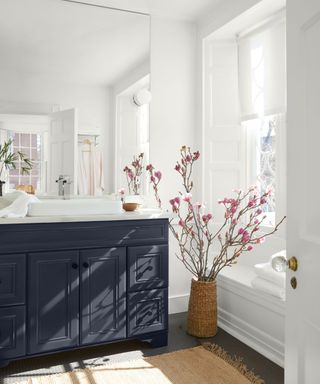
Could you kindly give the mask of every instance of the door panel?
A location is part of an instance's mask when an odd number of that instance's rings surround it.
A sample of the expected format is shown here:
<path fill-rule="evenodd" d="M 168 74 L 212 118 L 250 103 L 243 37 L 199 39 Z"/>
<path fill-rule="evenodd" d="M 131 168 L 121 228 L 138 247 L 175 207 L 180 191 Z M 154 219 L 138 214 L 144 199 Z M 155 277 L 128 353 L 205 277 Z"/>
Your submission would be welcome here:
<path fill-rule="evenodd" d="M 289 257 L 296 256 L 299 264 L 297 272 L 287 271 L 286 338 L 285 379 L 286 384 L 314 384 L 319 382 L 320 340 L 320 308 L 318 297 L 320 289 L 320 282 L 318 274 L 320 267 L 320 231 L 319 220 L 320 208 L 316 197 L 320 188 L 319 170 L 320 158 L 319 146 L 320 138 L 319 122 L 320 118 L 319 98 L 320 80 L 320 48 L 319 44 L 320 28 L 320 2 L 316 0 L 289 0 L 287 4 L 287 32 L 288 102 L 288 217 L 288 229 L 287 240 Z M 295 276 L 297 280 L 297 288 L 293 290 L 289 282 Z"/>
<path fill-rule="evenodd" d="M 159 245 L 157 246 L 149 246 L 129 247 L 128 250 L 129 274 L 129 284 L 128 290 L 133 291 L 145 289 L 164 288 L 168 286 L 168 245 Z"/>
<path fill-rule="evenodd" d="M 126 248 L 105 248 L 101 249 L 89 250 L 80 252 L 81 260 L 81 306 L 82 310 L 81 321 L 81 344 L 99 343 L 105 341 L 117 339 L 121 339 L 126 337 L 126 300 L 125 296 L 126 274 Z"/>
<path fill-rule="evenodd" d="M 26 343 L 26 325 L 25 306 L 18 306 L 20 307 L 0 308 L 0 360 L 13 358 L 25 355 Z"/>
<path fill-rule="evenodd" d="M 25 303 L 26 278 L 26 274 L 25 255 L 21 254 L 17 255 L 4 255 L 0 256 L 0 306 L 4 306 L 21 304 Z"/>
<path fill-rule="evenodd" d="M 29 353 L 36 353 L 74 346 L 78 345 L 79 323 L 78 315 L 79 305 L 79 273 L 78 266 L 79 256 L 78 251 L 61 251 L 59 252 L 48 252 L 29 254 L 29 267 Z"/>

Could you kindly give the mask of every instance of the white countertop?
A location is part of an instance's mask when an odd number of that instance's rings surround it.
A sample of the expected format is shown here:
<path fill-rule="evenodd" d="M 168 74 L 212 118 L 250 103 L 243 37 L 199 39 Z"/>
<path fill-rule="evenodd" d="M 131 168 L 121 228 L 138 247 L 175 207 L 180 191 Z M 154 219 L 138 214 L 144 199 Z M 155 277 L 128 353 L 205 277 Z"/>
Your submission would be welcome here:
<path fill-rule="evenodd" d="M 11 218 L 0 218 L 0 224 L 23 224 L 46 223 L 55 223 L 78 222 L 101 221 L 110 221 L 133 220 L 163 219 L 166 219 L 172 217 L 171 213 L 161 211 L 156 209 L 142 209 L 137 211 L 131 212 L 124 212 L 119 214 L 101 215 L 93 215 L 71 216 L 59 216 L 37 217 Z"/>

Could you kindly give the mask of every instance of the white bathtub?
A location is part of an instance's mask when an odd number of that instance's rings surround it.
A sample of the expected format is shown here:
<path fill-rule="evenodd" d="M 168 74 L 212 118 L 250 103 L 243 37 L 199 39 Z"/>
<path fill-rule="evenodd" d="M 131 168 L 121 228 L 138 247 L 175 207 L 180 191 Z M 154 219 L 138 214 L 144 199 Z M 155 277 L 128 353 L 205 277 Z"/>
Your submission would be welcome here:
<path fill-rule="evenodd" d="M 272 254 L 284 248 L 284 242 L 276 238 L 275 240 L 253 253 L 249 256 L 243 255 L 243 259 L 244 263 L 238 264 L 230 268 L 225 268 L 220 274 L 218 278 L 218 322 L 220 327 L 277 364 L 283 367 L 284 363 L 284 344 L 285 322 L 285 302 L 280 299 L 252 288 L 251 282 L 255 275 L 253 267 L 254 263 L 266 262 Z"/>

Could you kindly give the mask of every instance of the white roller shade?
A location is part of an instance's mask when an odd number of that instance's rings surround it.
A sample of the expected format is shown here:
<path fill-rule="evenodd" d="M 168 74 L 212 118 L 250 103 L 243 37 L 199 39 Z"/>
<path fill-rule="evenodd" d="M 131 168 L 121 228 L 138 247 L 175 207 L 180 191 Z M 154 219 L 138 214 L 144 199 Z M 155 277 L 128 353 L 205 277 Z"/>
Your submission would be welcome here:
<path fill-rule="evenodd" d="M 258 117 L 259 116 L 285 112 L 286 108 L 286 41 L 285 20 L 282 19 L 272 23 L 260 30 L 238 40 L 239 70 L 239 90 L 241 110 L 241 119 L 246 120 Z"/>

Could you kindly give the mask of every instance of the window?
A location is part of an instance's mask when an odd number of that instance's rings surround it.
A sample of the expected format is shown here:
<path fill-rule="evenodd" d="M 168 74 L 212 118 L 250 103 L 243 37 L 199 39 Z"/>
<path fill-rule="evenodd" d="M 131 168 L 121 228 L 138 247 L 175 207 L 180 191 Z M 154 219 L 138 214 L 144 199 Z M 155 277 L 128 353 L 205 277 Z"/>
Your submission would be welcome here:
<path fill-rule="evenodd" d="M 282 120 L 283 120 L 281 115 L 272 115 L 243 122 L 247 135 L 248 141 L 247 139 L 248 154 L 247 158 L 248 170 L 248 179 L 250 184 L 256 184 L 261 193 L 270 187 L 276 192 L 278 167 L 277 164 L 277 148 L 279 148 L 278 136 Z M 266 218 L 264 224 L 267 226 L 274 226 L 276 218 L 276 204 L 277 196 L 275 192 L 272 200 L 265 208 L 265 212 Z"/>
<path fill-rule="evenodd" d="M 13 141 L 13 149 L 15 152 L 19 151 L 23 153 L 32 160 L 33 164 L 33 168 L 29 175 L 21 173 L 21 164 L 19 161 L 16 165 L 16 168 L 9 171 L 8 179 L 9 189 L 15 189 L 17 186 L 22 184 L 27 185 L 32 185 L 36 191 L 41 191 L 41 171 L 42 149 L 42 135 L 35 133 L 23 133 L 12 131 L 8 131 L 8 138 L 11 138 Z"/>
<path fill-rule="evenodd" d="M 241 120 L 247 140 L 247 185 L 256 184 L 261 193 L 271 186 L 274 191 L 274 198 L 265 208 L 265 217 L 264 226 L 274 226 L 278 218 L 285 213 L 285 153 L 286 149 L 285 143 L 286 79 L 285 50 L 286 45 L 285 38 L 285 21 L 282 14 L 275 16 L 273 20 L 243 36 L 238 39 L 238 48 L 239 62 L 238 66 L 239 80 L 239 91 L 241 110 Z"/>

